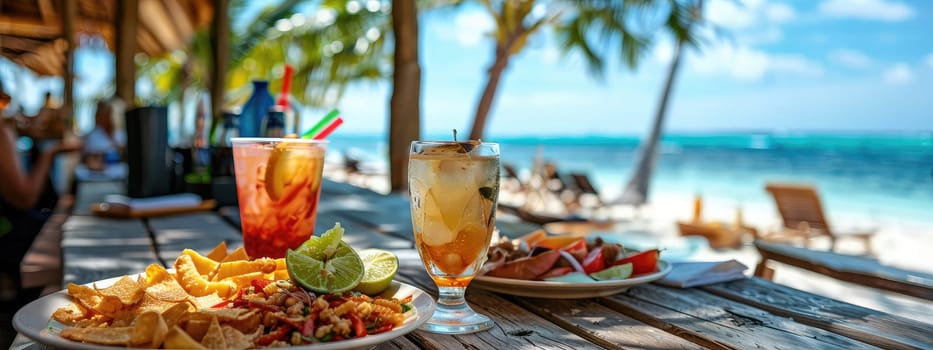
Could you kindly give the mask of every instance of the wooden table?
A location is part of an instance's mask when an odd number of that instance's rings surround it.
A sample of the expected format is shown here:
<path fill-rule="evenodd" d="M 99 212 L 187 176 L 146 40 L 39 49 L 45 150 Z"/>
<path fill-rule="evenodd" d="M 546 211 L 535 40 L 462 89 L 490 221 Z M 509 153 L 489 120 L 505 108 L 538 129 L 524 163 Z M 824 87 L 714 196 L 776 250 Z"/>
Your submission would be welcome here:
<path fill-rule="evenodd" d="M 497 325 L 489 331 L 466 335 L 450 336 L 417 331 L 381 345 L 377 349 L 402 348 L 452 349 L 456 348 L 489 349 L 547 348 L 568 349 L 610 348 L 695 349 L 705 348 L 722 349 L 851 349 L 874 348 L 900 349 L 933 348 L 933 325 L 868 309 L 797 290 L 757 278 L 688 289 L 675 289 L 652 284 L 638 286 L 615 296 L 580 300 L 552 300 L 515 297 L 469 287 L 466 300 L 478 311 L 492 317 Z M 89 216 L 76 206 L 76 211 L 65 223 L 63 245 L 65 282 L 86 283 L 108 277 L 141 272 L 150 263 L 171 264 L 181 249 L 189 248 L 206 251 L 223 239 L 233 246 L 241 244 L 237 211 L 227 208 L 220 211 L 127 221 Z M 401 265 L 398 280 L 417 286 L 436 296 L 436 288 L 425 272 L 412 245 L 411 228 L 407 198 L 400 196 L 385 196 L 360 188 L 328 181 L 324 184 L 317 224 L 318 232 L 338 221 L 347 229 L 345 239 L 358 248 L 376 247 L 391 250 L 399 254 Z M 524 233 L 538 226 L 502 220 L 496 223 L 504 233 L 512 235 Z M 93 193 L 79 193 L 78 203 L 94 202 Z M 13 347 L 28 348 L 39 346 L 20 339 Z"/>

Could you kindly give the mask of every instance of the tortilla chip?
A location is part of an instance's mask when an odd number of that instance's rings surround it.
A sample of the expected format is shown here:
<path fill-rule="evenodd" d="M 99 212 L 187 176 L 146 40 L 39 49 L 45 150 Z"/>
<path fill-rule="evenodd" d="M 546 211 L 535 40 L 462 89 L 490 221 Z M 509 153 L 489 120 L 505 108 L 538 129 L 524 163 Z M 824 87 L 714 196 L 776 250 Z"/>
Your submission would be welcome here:
<path fill-rule="evenodd" d="M 211 308 L 219 304 L 225 300 L 219 297 L 216 293 L 212 293 L 204 296 L 198 297 L 192 297 L 193 301 L 197 309 L 204 309 Z"/>
<path fill-rule="evenodd" d="M 216 317 L 211 319 L 210 324 L 204 336 L 201 341 L 201 344 L 205 347 L 209 349 L 227 349 L 228 347 L 222 330 Z"/>
<path fill-rule="evenodd" d="M 247 333 L 256 331 L 261 329 L 260 324 L 262 320 L 262 314 L 257 310 L 250 310 L 250 311 L 242 315 L 235 319 L 225 321 L 225 324 L 234 328 L 245 334 Z"/>
<path fill-rule="evenodd" d="M 168 330 L 167 326 L 160 314 L 152 311 L 148 311 L 139 315 L 134 323 L 132 332 L 129 341 L 127 345 L 131 347 L 150 348 L 156 348 L 160 346 L 164 340 Z"/>
<path fill-rule="evenodd" d="M 180 302 L 187 300 L 191 297 L 182 286 L 174 279 L 166 279 L 164 280 L 149 286 L 145 291 L 146 294 L 156 299 L 165 301 Z"/>
<path fill-rule="evenodd" d="M 221 241 L 218 245 L 213 248 L 206 256 L 208 258 L 217 262 L 222 261 L 227 255 L 227 251 L 228 249 L 225 241 Z"/>
<path fill-rule="evenodd" d="M 103 298 L 100 295 L 97 291 L 92 288 L 86 286 L 69 283 L 67 286 L 68 293 L 73 299 L 77 300 L 80 305 L 87 309 L 92 309 L 100 303 Z"/>
<path fill-rule="evenodd" d="M 74 325 L 76 322 L 89 316 L 88 309 L 76 302 L 73 302 L 68 305 L 59 308 L 53 313 L 52 318 L 61 323 L 67 325 Z"/>
<path fill-rule="evenodd" d="M 184 329 L 187 334 L 194 339 L 200 343 L 207 331 L 210 325 L 210 319 L 206 320 L 202 319 L 198 320 L 196 319 L 192 319 L 184 323 Z"/>
<path fill-rule="evenodd" d="M 239 350 L 247 349 L 252 347 L 253 337 L 244 334 L 238 330 L 232 327 L 227 325 L 220 326 L 228 349 L 232 349 Z"/>
<path fill-rule="evenodd" d="M 173 327 L 189 312 L 190 305 L 186 303 L 178 303 L 173 306 L 162 312 L 161 315 L 166 324 L 169 329 Z"/>
<path fill-rule="evenodd" d="M 125 276 L 109 287 L 100 289 L 95 286 L 95 288 L 99 294 L 105 297 L 110 296 L 115 297 L 120 300 L 121 303 L 125 305 L 131 305 L 136 303 L 142 298 L 144 291 L 136 281 L 127 276 Z"/>
<path fill-rule="evenodd" d="M 147 311 L 153 311 L 161 313 L 169 309 L 179 303 L 179 302 L 168 301 L 157 299 L 153 297 L 148 294 L 146 294 L 140 303 L 136 307 L 139 313 Z M 184 303 L 188 303 L 186 300 Z"/>
<path fill-rule="evenodd" d="M 134 327 L 91 327 L 87 328 L 68 328 L 62 329 L 59 335 L 67 339 L 82 342 L 92 343 L 106 345 L 120 345 L 125 346 L 129 341 Z"/>
<path fill-rule="evenodd" d="M 168 279 L 175 279 L 165 268 L 158 264 L 150 264 L 146 269 L 145 273 L 146 277 L 145 282 L 147 287 L 161 282 Z"/>
<path fill-rule="evenodd" d="M 195 340 L 183 330 L 180 327 L 176 326 L 171 328 L 166 335 L 163 345 L 165 349 L 207 349 L 196 340 Z"/>
<path fill-rule="evenodd" d="M 221 262 L 224 263 L 233 261 L 246 260 L 250 260 L 246 253 L 245 248 L 241 246 L 226 256 Z"/>

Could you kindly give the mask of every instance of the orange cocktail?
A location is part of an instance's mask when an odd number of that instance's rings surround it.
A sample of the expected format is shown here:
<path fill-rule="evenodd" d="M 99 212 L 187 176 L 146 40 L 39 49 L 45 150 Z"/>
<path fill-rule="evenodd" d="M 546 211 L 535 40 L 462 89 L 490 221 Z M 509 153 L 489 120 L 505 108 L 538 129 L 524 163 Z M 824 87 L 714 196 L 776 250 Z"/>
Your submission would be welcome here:
<path fill-rule="evenodd" d="M 434 316 L 422 327 L 427 330 L 442 333 L 466 333 L 487 329 L 492 326 L 492 321 L 470 309 L 463 299 L 463 293 L 484 262 L 494 227 L 494 222 L 499 185 L 499 153 L 497 144 L 474 141 L 466 142 L 416 142 L 412 143 L 408 172 L 414 238 L 424 266 L 438 287 L 440 296 Z"/>
<path fill-rule="evenodd" d="M 242 231 L 245 249 L 250 257 L 266 257 L 277 258 L 284 257 L 287 250 L 296 248 L 310 237 L 314 230 L 316 214 L 319 199 L 325 150 L 327 142 L 296 139 L 258 138 L 234 138 L 233 143 L 234 161 Z"/>

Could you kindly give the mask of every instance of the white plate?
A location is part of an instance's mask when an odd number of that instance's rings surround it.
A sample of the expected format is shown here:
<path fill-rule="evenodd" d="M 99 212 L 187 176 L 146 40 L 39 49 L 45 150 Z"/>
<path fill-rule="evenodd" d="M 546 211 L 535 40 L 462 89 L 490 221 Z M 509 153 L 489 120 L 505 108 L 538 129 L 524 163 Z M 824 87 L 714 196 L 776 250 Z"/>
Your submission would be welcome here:
<path fill-rule="evenodd" d="M 658 261 L 659 272 L 645 274 L 622 280 L 598 281 L 583 283 L 559 282 L 514 279 L 484 276 L 476 277 L 470 285 L 496 292 L 520 296 L 556 299 L 575 299 L 608 296 L 623 292 L 633 286 L 650 282 L 662 278 L 672 270 L 671 265 L 662 259 Z"/>
<path fill-rule="evenodd" d="M 54 321 L 50 321 L 52 313 L 60 307 L 67 305 L 71 302 L 66 290 L 44 296 L 30 303 L 18 310 L 13 319 L 13 326 L 17 331 L 38 342 L 55 348 L 70 349 L 113 349 L 117 347 L 71 341 L 58 335 L 62 325 Z M 422 290 L 404 283 L 394 281 L 389 289 L 381 295 L 385 297 L 395 297 L 402 298 L 412 295 L 412 304 L 416 312 L 416 317 L 408 319 L 403 325 L 387 332 L 355 339 L 293 347 L 289 349 L 322 350 L 351 349 L 364 349 L 385 342 L 412 332 L 429 319 L 434 312 L 435 304 L 432 297 Z M 111 285 L 123 276 L 96 282 L 98 287 L 102 288 Z"/>

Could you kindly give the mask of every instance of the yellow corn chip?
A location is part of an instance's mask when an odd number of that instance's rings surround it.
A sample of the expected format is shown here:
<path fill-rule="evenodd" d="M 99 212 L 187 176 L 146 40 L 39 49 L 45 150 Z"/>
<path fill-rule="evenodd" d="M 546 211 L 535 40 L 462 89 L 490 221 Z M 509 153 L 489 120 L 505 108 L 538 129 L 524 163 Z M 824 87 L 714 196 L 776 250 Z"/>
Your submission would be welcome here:
<path fill-rule="evenodd" d="M 107 345 L 119 345 L 124 346 L 129 342 L 133 327 L 90 327 L 88 328 L 68 328 L 62 329 L 59 335 L 67 339 L 78 341 Z"/>
<path fill-rule="evenodd" d="M 241 246 L 229 254 L 221 261 L 222 263 L 227 262 L 245 260 L 250 259 L 246 253 L 245 248 Z"/>
<path fill-rule="evenodd" d="M 253 338 L 228 325 L 222 325 L 221 328 L 225 341 L 226 345 L 228 349 L 240 350 L 244 350 L 252 347 Z"/>
<path fill-rule="evenodd" d="M 213 248 L 206 256 L 208 258 L 214 261 L 219 262 L 223 260 L 227 255 L 227 251 L 228 249 L 225 241 L 221 241 L 218 245 Z"/>
<path fill-rule="evenodd" d="M 176 326 L 169 330 L 169 331 L 166 335 L 163 345 L 165 349 L 207 349 L 196 340 L 195 340 L 183 330 L 180 327 Z"/>
<path fill-rule="evenodd" d="M 195 267 L 199 274 L 207 276 L 214 271 L 217 267 L 218 262 L 211 259 L 202 255 L 195 251 L 190 249 L 184 249 L 179 257 L 180 258 L 183 256 L 188 256 L 192 261 Z M 176 266 L 177 264 L 177 258 L 176 260 Z"/>
<path fill-rule="evenodd" d="M 148 348 L 157 348 L 161 345 L 168 331 L 166 324 L 159 313 L 151 311 L 147 311 L 139 315 L 134 323 L 130 338 L 127 345 L 131 347 Z"/>
<path fill-rule="evenodd" d="M 216 317 L 211 319 L 210 324 L 204 336 L 201 341 L 201 344 L 205 347 L 209 349 L 227 349 L 228 347 L 226 343 L 224 335 L 222 330 Z"/>
<path fill-rule="evenodd" d="M 109 296 L 118 298 L 123 305 L 131 305 L 136 303 L 142 298 L 144 291 L 137 282 L 127 276 L 125 276 L 109 287 L 100 289 L 95 286 L 95 288 L 99 294 L 105 297 Z"/>

